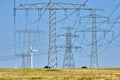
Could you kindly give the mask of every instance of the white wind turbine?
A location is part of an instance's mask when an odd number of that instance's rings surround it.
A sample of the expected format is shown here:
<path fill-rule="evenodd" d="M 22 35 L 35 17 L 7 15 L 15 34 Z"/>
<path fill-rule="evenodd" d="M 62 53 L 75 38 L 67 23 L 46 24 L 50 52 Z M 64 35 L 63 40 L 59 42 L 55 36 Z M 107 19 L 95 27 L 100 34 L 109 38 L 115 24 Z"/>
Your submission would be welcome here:
<path fill-rule="evenodd" d="M 33 49 L 31 45 L 29 45 L 30 55 L 30 67 L 33 68 L 33 52 L 38 52 L 40 50 L 36 49 Z"/>

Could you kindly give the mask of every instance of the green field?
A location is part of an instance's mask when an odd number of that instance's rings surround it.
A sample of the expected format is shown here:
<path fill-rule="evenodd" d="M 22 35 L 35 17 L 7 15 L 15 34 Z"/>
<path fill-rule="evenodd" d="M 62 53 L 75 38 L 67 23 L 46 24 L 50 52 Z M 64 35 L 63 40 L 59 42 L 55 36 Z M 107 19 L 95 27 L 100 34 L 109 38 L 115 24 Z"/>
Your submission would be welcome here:
<path fill-rule="evenodd" d="M 0 80 L 120 80 L 120 68 L 111 68 L 107 69 L 108 68 L 104 69 L 55 69 L 57 70 L 53 69 L 49 70 L 45 69 L 0 69 Z"/>

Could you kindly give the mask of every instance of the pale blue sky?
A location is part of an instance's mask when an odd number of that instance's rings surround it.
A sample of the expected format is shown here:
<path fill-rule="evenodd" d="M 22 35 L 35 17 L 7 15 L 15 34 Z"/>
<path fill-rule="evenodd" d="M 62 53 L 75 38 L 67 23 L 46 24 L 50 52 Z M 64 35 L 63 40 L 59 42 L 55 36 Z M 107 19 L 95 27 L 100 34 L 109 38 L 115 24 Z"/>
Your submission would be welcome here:
<path fill-rule="evenodd" d="M 1 27 L 0 32 L 0 68 L 8 68 L 21 67 L 21 57 L 15 57 L 14 54 L 14 27 L 13 23 L 14 19 L 13 15 L 14 1 L 12 0 L 1 0 L 0 3 L 0 23 Z M 111 34 L 109 34 L 107 33 L 105 38 L 99 36 L 102 34 L 98 34 L 98 39 L 103 41 L 99 41 L 101 45 L 100 44 L 98 48 L 99 60 L 99 66 L 102 67 L 120 67 L 120 36 L 117 36 L 120 32 L 119 23 L 115 24 L 110 23 L 108 24 L 104 23 L 106 24 L 97 24 L 100 26 L 96 26 L 103 29 L 108 29 L 113 26 L 114 27 L 110 30 L 114 31 L 114 37 L 118 37 L 111 43 L 108 43 L 109 40 L 111 40 Z M 34 25 L 34 28 L 39 27 L 39 29 L 44 31 L 44 35 L 42 34 L 40 34 L 40 38 L 39 43 L 38 45 L 36 41 L 37 46 L 39 46 L 38 48 L 42 49 L 42 51 L 38 53 L 34 56 L 34 67 L 36 68 L 41 67 L 45 67 L 43 66 L 47 65 L 47 57 L 48 57 L 47 53 L 48 45 L 48 20 L 48 12 L 46 11 L 44 16 L 42 18 L 39 23 L 39 26 L 36 22 L 36 24 L 32 24 L 29 22 L 33 22 L 38 19 L 36 15 L 33 19 L 33 17 L 29 17 L 30 21 L 28 22 L 27 27 L 33 27 Z M 87 4 L 87 7 L 98 8 L 103 9 L 102 11 L 98 11 L 97 14 L 105 16 L 110 17 L 110 22 L 114 22 L 116 21 L 111 19 L 117 18 L 120 15 L 119 10 L 120 12 L 120 7 L 117 8 L 115 7 L 120 3 L 120 1 L 118 0 L 88 0 Z M 88 45 L 90 41 L 89 33 L 86 33 L 86 38 L 82 43 L 83 38 L 81 33 L 79 38 L 74 39 L 76 40 L 74 45 L 82 46 L 83 50 L 77 50 L 77 52 L 73 51 L 76 67 L 78 68 L 82 66 L 88 66 L 89 68 L 90 62 L 90 52 L 91 46 L 86 46 L 86 44 Z M 85 27 L 91 27 L 91 24 L 87 24 L 86 26 L 86 23 L 80 24 L 80 27 L 78 28 L 78 23 L 75 23 L 76 18 L 77 19 L 76 13 L 75 13 L 69 18 L 65 21 L 65 24 L 64 21 L 62 21 L 57 23 L 57 35 L 60 35 L 65 33 L 65 30 L 61 30 L 61 26 L 63 27 L 70 26 L 74 27 L 76 31 L 76 29 L 82 29 Z M 19 11 L 18 10 L 16 19 L 17 21 L 16 25 L 18 25 L 17 28 L 22 28 L 19 26 L 23 26 L 23 28 L 26 24 L 26 18 L 23 11 Z M 50 0 L 16 0 L 16 7 L 18 4 L 25 3 L 36 3 L 46 2 Z M 61 68 L 62 66 L 63 59 L 64 53 L 64 49 L 58 49 L 58 67 Z M 56 0 L 56 1 L 57 2 L 76 3 L 82 4 L 85 0 Z M 57 44 L 61 44 L 61 45 L 65 43 L 65 38 L 60 37 L 56 39 L 58 40 Z M 60 13 L 58 11 L 57 14 L 57 19 L 59 22 L 59 19 L 63 18 L 64 11 Z M 84 15 L 85 12 L 81 12 L 81 16 Z M 35 15 L 35 13 L 31 12 L 30 11 L 31 15 Z M 90 20 L 83 19 L 81 21 L 88 21 Z M 55 1 L 55 0 L 51 0 L 54 1 Z M 112 13 L 112 17 L 111 15 Z"/>

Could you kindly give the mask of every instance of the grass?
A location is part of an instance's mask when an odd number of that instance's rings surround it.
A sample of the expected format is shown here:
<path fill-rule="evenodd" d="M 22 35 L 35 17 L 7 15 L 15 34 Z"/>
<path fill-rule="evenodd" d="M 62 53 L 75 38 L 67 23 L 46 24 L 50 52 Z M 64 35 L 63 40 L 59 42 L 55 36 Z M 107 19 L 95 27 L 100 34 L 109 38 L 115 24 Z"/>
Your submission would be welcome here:
<path fill-rule="evenodd" d="M 55 70 L 51 69 L 53 70 L 41 69 L 0 69 L 0 80 L 120 80 L 120 68 L 115 68 L 111 69 L 113 68 L 109 69 L 111 68 L 107 69 L 108 68 L 104 69 L 61 69 Z"/>

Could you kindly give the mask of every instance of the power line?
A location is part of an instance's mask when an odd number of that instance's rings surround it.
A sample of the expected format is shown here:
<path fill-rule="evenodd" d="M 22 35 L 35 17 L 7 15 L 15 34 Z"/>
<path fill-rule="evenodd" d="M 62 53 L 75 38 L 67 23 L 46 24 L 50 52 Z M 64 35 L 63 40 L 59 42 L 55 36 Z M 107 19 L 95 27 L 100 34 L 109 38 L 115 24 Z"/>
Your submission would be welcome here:
<path fill-rule="evenodd" d="M 116 36 L 111 40 L 107 43 L 106 42 L 107 46 L 98 54 L 100 55 L 107 49 L 111 42 L 112 43 L 120 34 L 119 34 Z M 119 17 L 112 19 L 111 18 L 111 22 L 113 20 L 115 20 L 111 27 L 110 26 L 109 30 L 113 29 L 113 28 L 117 22 L 120 18 L 120 15 L 117 16 Z M 120 3 L 118 3 L 118 4 L 109 16 L 110 17 L 113 15 L 120 6 Z M 102 43 L 101 42 L 101 44 L 102 44 Z"/>
<path fill-rule="evenodd" d="M 116 23 L 119 23 L 117 22 L 120 17 L 120 14 L 117 18 L 109 20 L 109 24 L 110 23 L 112 23 L 110 21 L 114 20 L 116 21 L 112 22 L 113 23 L 111 27 L 108 29 L 110 30 L 114 27 Z M 112 17 L 112 16 L 117 10 L 120 6 L 120 4 L 119 2 L 117 6 L 116 4 L 116 6 L 112 12 L 109 16 L 109 18 Z M 106 45 L 110 43 L 112 41 L 110 40 L 111 41 L 106 42 L 108 43 L 102 44 L 103 43 L 102 41 L 100 45 Z M 103 25 L 103 23 L 107 22 L 108 21 L 104 21 L 98 26 Z M 107 33 L 106 34 L 107 36 Z M 102 36 L 102 35 L 101 34 L 101 36 Z M 102 37 L 102 39 L 103 39 L 103 38 Z M 100 47 L 100 46 L 99 45 L 99 47 Z"/>
<path fill-rule="evenodd" d="M 118 15 L 118 16 L 115 20 L 114 22 L 109 29 L 109 30 L 113 29 L 113 28 L 117 23 L 117 22 L 120 17 L 120 15 Z M 110 43 L 112 41 L 110 40 L 108 43 Z M 107 32 L 106 35 L 108 34 Z M 103 43 L 102 41 L 101 44 Z"/>
<path fill-rule="evenodd" d="M 98 54 L 100 55 L 106 50 L 107 50 L 108 47 L 109 49 L 110 44 L 109 44 Z M 111 41 L 111 44 L 119 35 L 120 37 L 120 31 Z"/>
<path fill-rule="evenodd" d="M 115 8 L 109 16 L 109 17 L 113 17 L 112 16 L 117 10 L 120 6 L 120 1 L 116 6 Z"/>
<path fill-rule="evenodd" d="M 86 0 L 83 4 L 83 5 L 87 5 L 85 4 L 90 0 Z"/>
<path fill-rule="evenodd" d="M 20 58 L 13 55 L 3 55 L 5 56 L 0 56 L 0 62 L 3 61 L 14 59 Z"/>

